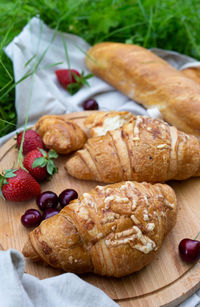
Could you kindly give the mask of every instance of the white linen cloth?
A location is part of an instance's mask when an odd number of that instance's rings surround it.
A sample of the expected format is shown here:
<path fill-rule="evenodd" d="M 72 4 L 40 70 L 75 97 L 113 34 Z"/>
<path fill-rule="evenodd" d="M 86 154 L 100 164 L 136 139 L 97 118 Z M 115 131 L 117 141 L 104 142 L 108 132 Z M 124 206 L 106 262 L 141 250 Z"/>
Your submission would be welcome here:
<path fill-rule="evenodd" d="M 91 97 L 96 99 L 101 110 L 126 110 L 136 114 L 148 115 L 154 117 L 160 117 L 159 111 L 155 108 L 147 110 L 110 86 L 95 76 L 88 80 L 91 87 L 83 86 L 76 94 L 72 96 L 64 89 L 58 83 L 55 73 L 56 69 L 68 68 L 64 47 L 63 40 L 65 41 L 70 61 L 70 67 L 89 74 L 89 72 L 84 64 L 85 53 L 91 46 L 81 38 L 71 34 L 56 32 L 45 25 L 39 18 L 35 17 L 27 24 L 19 35 L 5 48 L 5 52 L 13 62 L 15 81 L 20 80 L 24 75 L 42 55 L 45 50 L 45 55 L 34 75 L 33 80 L 30 76 L 16 86 L 16 98 L 15 102 L 17 114 L 17 128 L 22 130 L 24 123 L 29 99 L 31 99 L 29 114 L 29 125 L 34 124 L 38 118 L 45 114 L 56 114 L 69 113 L 75 111 L 83 111 L 82 102 Z M 194 59 L 176 52 L 152 48 L 152 51 L 167 61 L 176 68 L 181 70 L 181 68 L 199 66 L 200 64 Z M 77 277 L 72 274 L 64 274 L 44 281 L 45 285 L 49 284 L 53 287 L 63 287 L 63 278 L 65 283 L 69 281 L 68 288 L 73 287 L 69 280 L 75 280 L 79 282 Z M 37 296 L 44 295 L 44 293 L 38 290 L 42 282 L 31 276 L 25 275 L 25 279 L 30 286 L 24 288 L 25 297 L 29 299 L 35 295 L 30 296 L 26 292 L 30 287 Z M 8 280 L 2 281 L 2 277 L 9 268 L 14 251 L 4 254 L 4 263 L 7 265 L 1 265 L 0 279 L 1 283 L 5 285 Z M 195 306 L 200 302 L 200 293 L 198 292 L 183 304 L 184 307 Z M 9 291 L 9 297 L 23 286 L 18 284 Z M 82 296 L 77 295 L 76 306 L 85 306 L 82 300 Z M 17 132 L 13 132 L 8 135 L 0 139 L 0 145 L 16 133 Z M 88 300 L 97 289 L 88 285 L 90 294 Z M 43 68 L 58 62 L 64 63 L 53 67 Z M 0 303 L 3 295 L 3 293 L 0 288 Z M 22 257 L 18 253 L 16 257 Z M 110 304 L 104 306 L 112 306 L 111 302 Z M 103 306 L 94 304 L 92 306 Z M 12 304 L 3 306 L 12 306 Z M 31 58 L 33 61 L 28 62 Z"/>
<path fill-rule="evenodd" d="M 112 300 L 101 290 L 91 285 L 72 273 L 67 273 L 54 277 L 41 280 L 31 275 L 24 273 L 25 263 L 24 259 L 21 253 L 15 250 L 11 249 L 7 251 L 0 251 L 0 307 L 50 307 L 77 307 L 81 306 L 86 307 L 115 307 L 120 306 Z"/>

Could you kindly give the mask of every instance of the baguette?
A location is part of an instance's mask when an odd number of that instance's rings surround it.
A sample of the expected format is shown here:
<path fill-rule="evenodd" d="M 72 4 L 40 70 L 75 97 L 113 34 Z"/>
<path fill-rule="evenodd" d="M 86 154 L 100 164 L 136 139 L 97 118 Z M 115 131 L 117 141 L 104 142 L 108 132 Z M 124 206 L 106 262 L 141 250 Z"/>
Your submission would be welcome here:
<path fill-rule="evenodd" d="M 181 71 L 185 76 L 191 79 L 197 83 L 200 84 L 200 67 L 189 67 L 191 68 L 186 68 Z"/>
<path fill-rule="evenodd" d="M 92 73 L 98 76 L 129 97 L 147 108 L 157 107 L 166 121 L 172 125 L 185 132 L 200 137 L 200 85 L 188 78 L 181 72 L 175 69 L 165 61 L 145 48 L 133 45 L 109 42 L 104 42 L 96 45 L 88 51 L 86 59 L 86 65 Z"/>

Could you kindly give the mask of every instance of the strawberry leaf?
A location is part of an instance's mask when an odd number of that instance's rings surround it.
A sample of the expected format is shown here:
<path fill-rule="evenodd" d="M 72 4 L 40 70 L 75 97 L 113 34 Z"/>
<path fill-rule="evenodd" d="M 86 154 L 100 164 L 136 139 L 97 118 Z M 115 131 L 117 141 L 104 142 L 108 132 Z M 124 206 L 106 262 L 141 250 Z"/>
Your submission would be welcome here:
<path fill-rule="evenodd" d="M 0 197 L 4 198 L 2 199 L 5 200 L 5 198 L 2 192 L 2 190 L 0 190 Z"/>
<path fill-rule="evenodd" d="M 49 160 L 47 164 L 47 171 L 49 175 L 52 175 L 58 172 L 56 171 L 58 170 L 56 166 L 55 165 L 55 164 L 53 160 Z"/>
<path fill-rule="evenodd" d="M 85 80 L 90 78 L 94 76 L 94 74 L 89 74 L 85 76 L 84 77 Z"/>
<path fill-rule="evenodd" d="M 11 178 L 16 176 L 16 174 L 14 172 L 18 169 L 8 169 L 10 170 L 5 170 L 4 177 L 5 178 Z"/>
<path fill-rule="evenodd" d="M 48 154 L 48 158 L 52 159 L 57 158 L 58 158 L 58 155 L 56 151 L 54 150 L 50 150 Z"/>
<path fill-rule="evenodd" d="M 81 87 L 79 83 L 72 83 L 67 86 L 67 91 L 72 95 L 74 95 L 77 91 L 78 93 L 78 91 L 80 88 Z"/>
<path fill-rule="evenodd" d="M 76 81 L 75 83 L 70 83 L 67 87 L 67 91 L 72 95 L 76 93 L 83 85 L 89 86 L 89 82 L 88 84 L 87 79 L 91 78 L 92 76 L 93 78 L 93 74 L 84 75 L 84 71 L 83 73 L 82 71 L 81 76 L 79 76 L 73 73 L 73 76 Z"/>
<path fill-rule="evenodd" d="M 73 74 L 73 76 L 77 83 L 78 83 L 80 82 L 80 84 L 83 77 L 82 75 L 80 76 L 79 76 L 75 74 Z"/>
<path fill-rule="evenodd" d="M 4 176 L 2 175 L 0 175 L 0 190 L 1 188 L 3 185 L 3 184 L 7 184 L 8 183 Z"/>
<path fill-rule="evenodd" d="M 11 178 L 16 176 L 16 174 L 12 173 L 7 173 L 6 175 L 5 173 L 5 178 Z"/>
<path fill-rule="evenodd" d="M 36 158 L 33 163 L 32 166 L 32 168 L 40 167 L 41 168 L 45 167 L 47 164 L 47 160 L 43 157 L 38 157 L 40 158 Z"/>
<path fill-rule="evenodd" d="M 4 176 L 0 174 L 0 197 L 2 197 L 5 201 L 5 198 L 2 192 L 2 187 L 4 184 L 8 184 L 8 183 Z"/>
<path fill-rule="evenodd" d="M 0 189 L 3 185 L 4 184 L 8 184 L 8 182 L 5 177 L 1 176 L 0 181 Z"/>
<path fill-rule="evenodd" d="M 84 80 L 82 81 L 84 85 L 88 86 L 89 88 L 89 84 L 87 80 L 86 79 L 82 79 Z"/>
<path fill-rule="evenodd" d="M 43 157 L 47 158 L 47 152 L 44 150 L 40 148 L 38 148 L 41 153 L 43 156 Z"/>

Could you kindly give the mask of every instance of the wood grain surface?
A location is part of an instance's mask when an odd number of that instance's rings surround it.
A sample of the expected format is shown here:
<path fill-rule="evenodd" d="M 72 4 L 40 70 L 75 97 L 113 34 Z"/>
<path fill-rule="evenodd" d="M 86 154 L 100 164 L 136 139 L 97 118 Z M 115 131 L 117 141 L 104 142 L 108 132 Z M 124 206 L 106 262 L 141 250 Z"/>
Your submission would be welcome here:
<path fill-rule="evenodd" d="M 119 279 L 102 277 L 92 274 L 85 274 L 79 277 L 100 288 L 119 303 L 122 306 L 174 306 L 185 299 L 200 287 L 200 264 L 190 265 L 183 263 L 180 259 L 178 253 L 178 245 L 181 239 L 187 237 L 194 238 L 199 231 L 200 219 L 200 178 L 194 178 L 186 181 L 169 183 L 175 190 L 178 200 L 178 216 L 176 225 L 164 241 L 161 249 L 158 255 L 152 263 L 139 272 Z M 35 200 L 22 203 L 15 203 L 1 200 L 0 201 L 0 243 L 4 249 L 13 248 L 21 251 L 29 231 L 20 222 L 21 215 L 29 208 L 37 208 Z M 67 174 L 64 165 L 68 157 L 63 155 L 57 161 L 57 165 L 59 169 L 58 173 L 54 175 L 52 179 L 40 185 L 43 192 L 49 190 L 59 193 L 66 188 L 73 188 L 80 194 L 88 191 L 99 183 L 77 180 Z M 16 163 L 18 151 L 15 148 L 15 141 L 12 139 L 0 148 L 0 171 L 10 168 Z M 62 272 L 49 267 L 26 261 L 26 272 L 36 276 L 41 279 L 61 274 Z M 81 126 L 83 126 L 83 121 L 89 112 L 82 112 L 63 115 L 67 118 L 73 119 Z"/>

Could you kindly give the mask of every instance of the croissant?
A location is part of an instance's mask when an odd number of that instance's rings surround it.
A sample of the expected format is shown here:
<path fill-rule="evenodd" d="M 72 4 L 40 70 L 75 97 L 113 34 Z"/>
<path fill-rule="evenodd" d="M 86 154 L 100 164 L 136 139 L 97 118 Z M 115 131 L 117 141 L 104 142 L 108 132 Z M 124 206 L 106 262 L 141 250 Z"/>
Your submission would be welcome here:
<path fill-rule="evenodd" d="M 37 261 L 42 260 L 53 267 L 76 273 L 94 272 L 95 274 L 119 277 L 130 274 L 141 269 L 153 260 L 158 252 L 165 236 L 175 224 L 176 220 L 176 197 L 172 188 L 165 184 L 154 184 L 131 182 L 128 181 L 102 187 L 98 186 L 88 193 L 84 193 L 80 198 L 73 201 L 56 215 L 44 221 L 35 229 L 29 234 L 29 238 L 23 249 L 23 255 Z"/>
<path fill-rule="evenodd" d="M 82 129 L 78 125 L 72 121 L 68 120 L 64 120 L 61 116 L 51 115 L 47 115 L 40 118 L 36 124 L 35 128 L 41 137 L 44 143 L 47 148 L 52 149 L 61 154 L 67 154 L 78 149 L 82 148 L 87 139 L 86 135 Z"/>
<path fill-rule="evenodd" d="M 106 135 L 88 139 L 82 150 L 77 151 L 67 162 L 65 167 L 69 174 L 79 179 L 92 180 L 108 183 L 113 183 L 128 180 L 135 180 L 139 182 L 145 181 L 150 182 L 164 182 L 172 179 L 181 180 L 200 175 L 200 145 L 198 139 L 194 136 L 188 135 L 183 132 L 179 131 L 174 127 L 169 125 L 163 121 L 144 116 L 135 116 L 133 122 L 126 124 L 119 128 L 112 131 L 108 131 Z"/>
<path fill-rule="evenodd" d="M 147 108 L 157 107 L 166 121 L 184 132 L 200 136 L 200 86 L 191 79 L 186 77 L 183 73 L 175 69 L 165 61 L 145 48 L 135 45 L 110 42 L 103 42 L 92 47 L 88 52 L 86 58 L 86 65 L 90 71 L 110 84 L 132 99 L 143 105 Z"/>
<path fill-rule="evenodd" d="M 94 113 L 90 115 L 85 119 L 84 124 L 87 129 L 89 129 L 89 133 L 91 137 L 103 135 L 105 135 L 107 131 L 113 130 L 118 128 L 129 122 L 131 122 L 135 117 L 132 113 L 124 111 L 119 112 L 115 111 L 112 111 L 108 112 L 102 112 Z"/>

